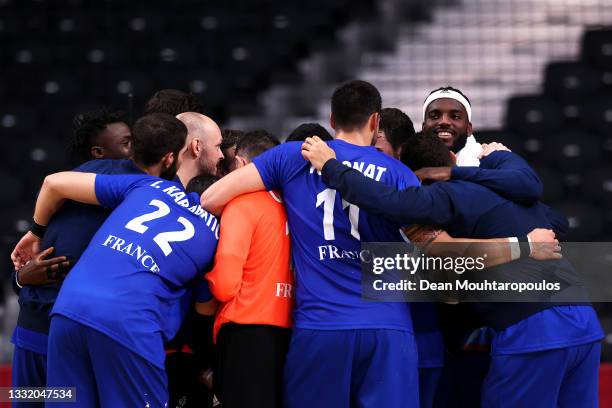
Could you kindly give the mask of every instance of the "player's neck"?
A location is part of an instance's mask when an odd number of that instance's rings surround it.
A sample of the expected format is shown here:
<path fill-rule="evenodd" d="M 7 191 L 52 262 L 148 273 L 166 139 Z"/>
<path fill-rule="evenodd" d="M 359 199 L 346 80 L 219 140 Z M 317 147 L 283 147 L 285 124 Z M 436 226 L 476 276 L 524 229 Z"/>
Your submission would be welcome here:
<path fill-rule="evenodd" d="M 367 132 L 353 131 L 349 132 L 338 130 L 336 133 L 336 139 L 344 141 L 348 143 L 360 146 L 371 146 L 372 144 L 373 136 L 371 132 Z"/>
<path fill-rule="evenodd" d="M 158 177 L 161 175 L 162 171 L 162 167 L 161 163 L 156 164 L 151 166 L 145 166 L 141 164 L 137 163 L 135 163 L 137 167 L 145 173 L 152 176 Z"/>
<path fill-rule="evenodd" d="M 177 175 L 180 180 L 182 185 L 186 186 L 189 181 L 194 177 L 198 176 L 200 174 L 198 170 L 192 165 L 196 162 L 184 161 L 181 165 L 177 172 Z"/>

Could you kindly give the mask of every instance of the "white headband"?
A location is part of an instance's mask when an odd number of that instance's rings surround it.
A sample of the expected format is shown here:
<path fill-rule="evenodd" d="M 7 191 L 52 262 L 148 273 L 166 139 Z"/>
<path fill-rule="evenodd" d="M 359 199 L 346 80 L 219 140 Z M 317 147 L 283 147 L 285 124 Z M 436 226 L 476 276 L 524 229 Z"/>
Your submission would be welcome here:
<path fill-rule="evenodd" d="M 434 92 L 428 96 L 423 105 L 423 116 L 424 120 L 427 108 L 434 100 L 445 98 L 451 99 L 455 100 L 463 105 L 468 115 L 468 119 L 471 123 L 471 108 L 470 104 L 466 98 L 458 92 L 451 90 L 443 89 Z"/>

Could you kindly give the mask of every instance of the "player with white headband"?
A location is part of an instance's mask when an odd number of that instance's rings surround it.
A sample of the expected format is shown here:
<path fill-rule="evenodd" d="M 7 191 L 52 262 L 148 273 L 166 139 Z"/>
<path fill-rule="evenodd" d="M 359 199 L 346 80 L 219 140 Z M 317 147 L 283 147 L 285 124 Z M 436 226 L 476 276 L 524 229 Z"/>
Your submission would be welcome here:
<path fill-rule="evenodd" d="M 508 150 L 504 145 L 497 143 L 482 145 L 478 143 L 472 134 L 472 112 L 470 100 L 458 89 L 448 86 L 433 90 L 425 101 L 423 107 L 423 131 L 433 130 L 450 150 L 456 154 L 456 165 L 461 166 L 479 166 L 479 159 L 496 150 Z"/>

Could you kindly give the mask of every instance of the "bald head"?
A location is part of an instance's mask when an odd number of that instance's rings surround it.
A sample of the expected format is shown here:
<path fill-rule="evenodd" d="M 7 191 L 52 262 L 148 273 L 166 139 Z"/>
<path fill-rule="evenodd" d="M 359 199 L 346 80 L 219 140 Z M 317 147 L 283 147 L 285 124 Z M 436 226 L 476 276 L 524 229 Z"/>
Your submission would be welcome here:
<path fill-rule="evenodd" d="M 204 174 L 216 175 L 219 162 L 223 157 L 220 147 L 222 141 L 221 130 L 214 120 L 202 114 L 194 112 L 186 112 L 175 116 L 187 127 L 188 133 L 185 146 L 181 154 L 181 164 L 179 172 L 179 176 L 182 181 L 184 177 L 188 180 L 196 176 Z"/>
<path fill-rule="evenodd" d="M 188 138 L 193 138 L 197 137 L 205 140 L 208 137 L 214 137 L 218 136 L 221 137 L 221 131 L 216 122 L 207 116 L 194 112 L 185 112 L 177 115 L 176 118 L 185 124 L 188 130 Z"/>

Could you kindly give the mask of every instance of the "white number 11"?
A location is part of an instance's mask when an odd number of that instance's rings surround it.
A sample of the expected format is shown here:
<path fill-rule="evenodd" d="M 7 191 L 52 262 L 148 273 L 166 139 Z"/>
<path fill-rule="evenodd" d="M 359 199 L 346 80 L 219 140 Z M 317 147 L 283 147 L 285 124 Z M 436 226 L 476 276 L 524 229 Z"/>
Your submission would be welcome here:
<path fill-rule="evenodd" d="M 332 189 L 325 189 L 317 195 L 316 207 L 319 208 L 323 203 L 323 222 L 324 238 L 327 240 L 335 240 L 334 221 L 334 207 L 336 196 L 336 190 Z M 348 206 L 348 216 L 351 226 L 351 235 L 358 240 L 360 240 L 360 235 L 358 231 L 359 213 L 359 207 L 349 203 L 343 199 L 342 202 L 342 207 L 344 211 Z"/>

